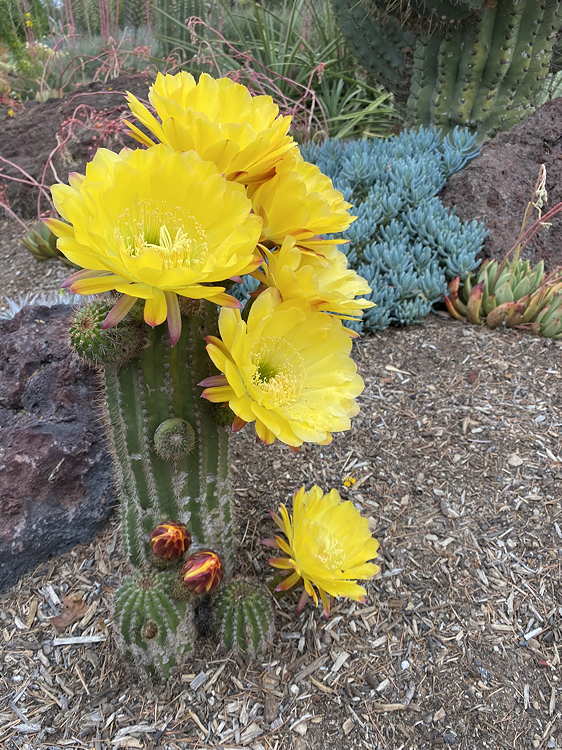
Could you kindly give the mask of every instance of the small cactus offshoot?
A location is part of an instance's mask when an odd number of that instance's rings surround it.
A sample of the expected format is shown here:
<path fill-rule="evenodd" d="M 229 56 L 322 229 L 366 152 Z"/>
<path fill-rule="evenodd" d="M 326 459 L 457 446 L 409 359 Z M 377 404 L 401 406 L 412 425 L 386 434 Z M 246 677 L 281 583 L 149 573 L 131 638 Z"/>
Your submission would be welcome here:
<path fill-rule="evenodd" d="M 69 332 L 71 346 L 82 360 L 94 366 L 111 365 L 121 365 L 128 361 L 139 352 L 143 341 L 143 330 L 131 317 L 117 326 L 103 330 L 102 324 L 112 307 L 112 303 L 100 299 L 79 308 L 71 321 Z"/>
<path fill-rule="evenodd" d="M 135 577 L 126 578 L 116 595 L 115 612 L 124 649 L 137 664 L 144 669 L 148 676 L 155 679 L 159 677 L 167 678 L 174 667 L 179 666 L 192 652 L 194 637 L 194 629 L 192 611 L 185 602 L 176 600 L 172 595 L 172 590 L 175 579 L 175 571 L 140 571 Z"/>
<path fill-rule="evenodd" d="M 223 586 L 215 601 L 214 608 L 214 615 L 217 633 L 226 649 L 249 655 L 253 655 L 265 649 L 271 638 L 274 631 L 274 614 L 271 595 L 266 587 L 257 581 L 245 579 L 236 579 Z"/>
<path fill-rule="evenodd" d="M 174 462 L 180 460 L 191 452 L 195 443 L 195 434 L 192 426 L 186 420 L 178 418 L 169 418 L 161 423 L 156 430 L 154 436 L 154 442 L 155 450 L 162 459 Z"/>
<path fill-rule="evenodd" d="M 57 238 L 51 231 L 48 226 L 41 221 L 34 223 L 32 228 L 22 239 L 22 243 L 32 254 L 38 262 L 53 259 L 59 259 L 69 266 L 74 267 L 74 264 L 67 260 L 65 256 L 57 249 Z"/>

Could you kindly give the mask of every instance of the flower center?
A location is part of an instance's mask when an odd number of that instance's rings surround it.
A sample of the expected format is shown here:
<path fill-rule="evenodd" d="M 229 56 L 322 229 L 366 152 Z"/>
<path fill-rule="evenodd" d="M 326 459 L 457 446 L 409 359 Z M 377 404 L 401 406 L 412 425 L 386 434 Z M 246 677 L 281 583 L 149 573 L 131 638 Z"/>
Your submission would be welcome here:
<path fill-rule="evenodd" d="M 196 219 L 180 208 L 172 209 L 146 204 L 140 204 L 132 217 L 128 211 L 118 223 L 117 235 L 125 257 L 148 261 L 155 256 L 159 261 L 163 270 L 178 268 L 198 269 L 205 265 L 209 253 L 206 231 Z"/>
<path fill-rule="evenodd" d="M 257 365 L 254 377 L 257 382 L 261 384 L 266 383 L 275 378 L 278 373 L 274 367 L 268 363 L 264 361 L 260 361 Z"/>
<path fill-rule="evenodd" d="M 268 338 L 261 340 L 259 348 L 251 354 L 251 373 L 250 378 L 253 386 L 254 396 L 261 405 L 269 408 L 290 405 L 297 401 L 302 389 L 303 372 L 302 359 L 298 352 L 286 340 L 279 338 Z"/>
<path fill-rule="evenodd" d="M 314 540 L 314 556 L 324 565 L 332 571 L 342 571 L 345 567 L 346 555 L 338 537 L 328 528 L 324 524 L 316 522 L 310 522 L 309 538 Z"/>

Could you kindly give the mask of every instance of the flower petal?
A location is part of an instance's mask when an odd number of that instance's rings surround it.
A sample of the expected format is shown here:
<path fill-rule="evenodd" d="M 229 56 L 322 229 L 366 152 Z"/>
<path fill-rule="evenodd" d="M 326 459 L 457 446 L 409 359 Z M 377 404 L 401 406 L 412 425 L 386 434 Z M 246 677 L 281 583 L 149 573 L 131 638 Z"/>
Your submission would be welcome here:
<path fill-rule="evenodd" d="M 101 328 L 103 329 L 107 329 L 116 325 L 122 321 L 139 299 L 135 297 L 130 297 L 126 295 L 122 295 L 116 303 L 111 309 L 102 323 Z"/>
<path fill-rule="evenodd" d="M 144 319 L 147 324 L 153 327 L 159 325 L 166 320 L 167 314 L 167 305 L 166 298 L 163 292 L 155 289 L 153 297 L 146 300 L 144 310 Z"/>

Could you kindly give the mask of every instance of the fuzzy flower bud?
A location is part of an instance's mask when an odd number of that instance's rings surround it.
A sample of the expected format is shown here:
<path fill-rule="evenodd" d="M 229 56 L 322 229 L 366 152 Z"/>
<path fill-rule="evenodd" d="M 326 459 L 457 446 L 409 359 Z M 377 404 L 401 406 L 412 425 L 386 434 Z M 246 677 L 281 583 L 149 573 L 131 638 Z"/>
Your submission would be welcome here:
<path fill-rule="evenodd" d="M 157 558 L 162 560 L 169 561 L 179 559 L 184 554 L 191 544 L 191 535 L 185 525 L 174 521 L 160 523 L 153 531 L 150 536 L 150 544 L 153 555 Z"/>
<path fill-rule="evenodd" d="M 209 549 L 202 549 L 190 555 L 182 566 L 180 573 L 180 581 L 183 588 L 188 590 L 191 594 L 201 594 L 208 593 L 217 586 L 221 582 L 223 575 L 223 566 L 220 558 L 217 553 Z"/>

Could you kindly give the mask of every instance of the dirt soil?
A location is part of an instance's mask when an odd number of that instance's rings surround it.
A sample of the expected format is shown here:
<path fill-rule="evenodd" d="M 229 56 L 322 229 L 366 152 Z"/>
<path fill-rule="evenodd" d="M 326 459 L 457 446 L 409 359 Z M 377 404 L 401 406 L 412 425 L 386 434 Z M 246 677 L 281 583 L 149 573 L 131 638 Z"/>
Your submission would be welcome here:
<path fill-rule="evenodd" d="M 562 391 L 561 344 L 509 331 L 495 332 L 433 316 L 424 326 L 390 330 L 355 344 L 355 357 L 367 384 L 352 431 L 337 438 L 330 447 L 308 446 L 296 454 L 281 446 L 261 447 L 249 428 L 234 440 L 234 486 L 245 552 L 241 563 L 268 577 L 270 573 L 259 540 L 273 532 L 268 513 L 302 484 L 337 488 L 366 514 L 382 547 L 382 573 L 370 585 L 367 604 L 338 603 L 328 621 L 311 608 L 296 617 L 296 592 L 276 601 L 278 630 L 272 650 L 250 666 L 216 652 L 205 642 L 183 672 L 155 691 L 137 683 L 116 651 L 110 604 L 125 568 L 115 524 L 94 542 L 39 567 L 0 600 L 0 747 L 6 750 L 139 748 L 169 750 L 252 748 L 256 750 L 354 750 L 428 750 L 445 746 L 464 750 L 551 749 L 562 747 L 561 618 L 561 569 Z M 51 621 L 68 595 L 82 605 L 78 621 L 59 633 Z M 357 480 L 350 490 L 342 482 L 350 476 Z"/>
<path fill-rule="evenodd" d="M 141 73 L 133 75 L 123 75 L 105 83 L 94 82 L 61 99 L 51 99 L 45 102 L 27 102 L 24 107 L 18 110 L 15 117 L 0 117 L 3 133 L 0 145 L 0 197 L 3 187 L 13 210 L 23 218 L 37 218 L 37 205 L 38 189 L 30 189 L 28 184 L 1 178 L 2 174 L 27 180 L 22 170 L 46 187 L 58 181 L 66 182 L 69 171 L 83 171 L 86 162 L 91 159 L 98 145 L 115 150 L 136 143 L 128 135 L 121 116 L 128 111 L 123 94 L 127 90 L 142 98 L 146 97 L 151 78 Z M 40 209 L 45 212 L 49 206 L 46 199 L 41 199 Z M 18 166 L 19 170 L 4 161 L 9 160 Z"/>
<path fill-rule="evenodd" d="M 511 248 L 516 241 L 523 216 L 538 177 L 540 164 L 545 166 L 548 202 L 542 210 L 543 214 L 550 208 L 562 201 L 562 97 L 546 103 L 528 118 L 507 132 L 500 133 L 482 148 L 481 154 L 458 173 L 450 178 L 440 197 L 465 220 L 478 219 L 488 227 L 490 234 L 485 244 L 484 253 L 486 257 L 499 258 Z M 549 228 L 543 226 L 527 245 L 523 255 L 535 262 L 543 258 L 548 271 L 562 265 L 562 212 L 554 217 Z M 534 209 L 531 215 L 534 221 L 538 214 Z"/>
<path fill-rule="evenodd" d="M 0 302 L 0 317 L 8 311 L 10 300 L 16 301 L 32 297 L 34 295 L 55 297 L 53 296 L 61 294 L 61 283 L 73 270 L 60 261 L 39 261 L 21 244 L 22 230 L 17 222 L 10 220 L 0 220 L 0 277 L 1 281 Z"/>

